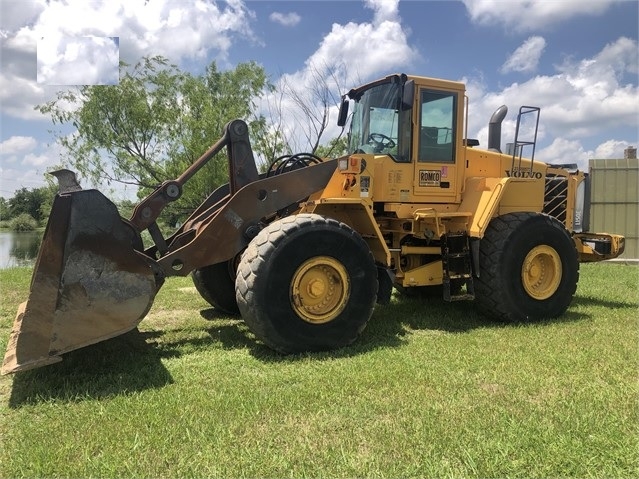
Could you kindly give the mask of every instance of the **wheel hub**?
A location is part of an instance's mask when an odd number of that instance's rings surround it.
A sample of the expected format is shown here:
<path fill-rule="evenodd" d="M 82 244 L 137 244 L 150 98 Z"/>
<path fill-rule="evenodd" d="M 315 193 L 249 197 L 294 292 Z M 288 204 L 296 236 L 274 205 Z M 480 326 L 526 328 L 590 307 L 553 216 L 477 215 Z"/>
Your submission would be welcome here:
<path fill-rule="evenodd" d="M 303 263 L 294 273 L 291 283 L 291 302 L 294 310 L 301 319 L 312 324 L 319 324 L 328 322 L 336 318 L 346 305 L 350 292 L 350 284 L 346 270 L 343 264 L 332 257 L 321 256 L 312 258 Z"/>
<path fill-rule="evenodd" d="M 557 290 L 561 281 L 562 273 L 562 264 L 559 255 L 555 249 L 547 245 L 539 245 L 532 249 L 527 255 L 523 262 L 521 276 L 524 289 L 532 298 L 539 300 L 544 300 L 550 298 Z"/>
<path fill-rule="evenodd" d="M 319 298 L 325 293 L 326 289 L 326 285 L 324 281 L 320 279 L 314 278 L 309 282 L 308 289 L 308 293 L 310 297 L 315 298 Z"/>

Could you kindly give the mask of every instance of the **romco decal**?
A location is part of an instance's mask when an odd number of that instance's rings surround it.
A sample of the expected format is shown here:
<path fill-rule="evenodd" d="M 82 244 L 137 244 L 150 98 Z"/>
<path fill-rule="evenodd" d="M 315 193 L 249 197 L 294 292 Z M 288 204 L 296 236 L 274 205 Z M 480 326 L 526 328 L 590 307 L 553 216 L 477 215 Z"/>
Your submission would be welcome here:
<path fill-rule="evenodd" d="M 441 170 L 419 170 L 419 186 L 421 187 L 440 186 L 441 178 Z"/>

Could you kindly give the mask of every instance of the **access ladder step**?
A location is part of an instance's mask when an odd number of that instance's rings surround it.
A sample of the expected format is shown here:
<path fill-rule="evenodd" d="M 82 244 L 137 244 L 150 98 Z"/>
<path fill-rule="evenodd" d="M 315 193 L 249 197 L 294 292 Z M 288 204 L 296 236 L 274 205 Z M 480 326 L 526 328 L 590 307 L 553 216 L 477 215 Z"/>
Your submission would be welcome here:
<path fill-rule="evenodd" d="M 460 233 L 458 234 L 450 234 L 442 236 L 442 243 L 443 287 L 443 300 L 448 301 L 472 300 L 475 298 L 473 277 L 472 272 L 472 263 L 471 252 L 467 233 Z"/>

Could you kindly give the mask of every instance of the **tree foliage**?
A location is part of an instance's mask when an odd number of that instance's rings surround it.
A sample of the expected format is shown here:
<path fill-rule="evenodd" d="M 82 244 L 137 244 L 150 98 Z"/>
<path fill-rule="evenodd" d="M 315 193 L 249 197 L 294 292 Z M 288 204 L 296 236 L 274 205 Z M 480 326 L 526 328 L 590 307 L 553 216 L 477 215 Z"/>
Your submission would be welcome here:
<path fill-rule="evenodd" d="M 314 69 L 311 76 L 301 83 L 280 82 L 279 90 L 269 84 L 264 69 L 254 62 L 240 63 L 233 69 L 220 71 L 215 62 L 210 63 L 201 75 L 194 75 L 179 69 L 162 56 L 146 56 L 133 66 L 120 62 L 120 84 L 82 86 L 58 92 L 55 99 L 37 107 L 40 112 L 49 116 L 59 131 L 54 132 L 56 139 L 63 147 L 63 165 L 79 172 L 84 179 L 99 187 L 116 182 L 138 186 L 138 198 L 144 197 L 164 181 L 177 178 L 220 138 L 227 123 L 237 117 L 248 122 L 255 156 L 270 161 L 281 155 L 303 151 L 314 152 L 323 156 L 338 156 L 345 151 L 343 134 L 327 144 L 324 139 L 331 111 L 339 104 L 340 83 L 336 70 Z M 215 189 L 228 181 L 228 160 L 225 149 L 188 181 L 183 190 L 183 196 L 162 214 L 164 222 L 173 225 L 191 212 Z M 257 102 L 265 92 L 273 103 L 269 120 L 257 113 Z"/>
<path fill-rule="evenodd" d="M 6 202 L 7 210 L 7 218 L 15 218 L 21 215 L 28 215 L 37 222 L 41 223 L 48 218 L 50 208 L 56 189 L 51 186 L 29 189 L 24 187 L 16 191 L 13 197 Z"/>
<path fill-rule="evenodd" d="M 182 71 L 159 55 L 145 58 L 132 67 L 124 62 L 120 63 L 120 80 L 118 85 L 92 85 L 59 92 L 54 100 L 38 107 L 41 113 L 50 116 L 54 124 L 74 127 L 74 133 L 56 131 L 56 139 L 64 148 L 64 162 L 97 185 L 103 182 L 120 182 L 139 186 L 138 197 L 144 197 L 165 180 L 176 178 L 222 135 L 224 125 L 237 117 L 248 122 L 253 133 L 257 134 L 265 128 L 265 120 L 254 114 L 256 100 L 268 85 L 264 69 L 253 62 L 239 64 L 235 69 L 220 72 L 213 61 L 200 76 Z M 227 160 L 223 151 L 185 186 L 183 196 L 172 209 L 178 212 L 191 212 L 215 188 L 228 180 Z"/>
<path fill-rule="evenodd" d="M 0 197 L 0 221 L 4 221 L 8 219 L 10 216 L 9 210 L 9 206 L 7 201 L 4 197 Z"/>
<path fill-rule="evenodd" d="M 39 223 L 33 217 L 26 213 L 22 213 L 10 220 L 10 228 L 14 231 L 21 232 L 32 231 L 36 229 Z"/>
<path fill-rule="evenodd" d="M 56 132 L 56 139 L 64 148 L 65 161 L 95 183 L 116 181 L 150 187 L 166 179 L 163 169 L 169 150 L 170 139 L 178 133 L 175 122 L 181 112 L 176 97 L 185 76 L 161 57 L 144 58 L 129 72 L 125 62 L 120 63 L 120 81 L 118 85 L 98 85 L 84 86 L 57 93 L 56 99 L 38 107 L 41 113 L 50 115 L 54 124 L 73 126 L 76 130 L 69 135 L 62 132 Z"/>
<path fill-rule="evenodd" d="M 172 178 L 177 177 L 192 164 L 214 143 L 219 139 L 227 122 L 237 118 L 244 119 L 249 125 L 253 138 L 261 137 L 265 128 L 265 118 L 256 115 L 256 100 L 267 85 L 266 75 L 263 68 L 252 62 L 237 65 L 236 69 L 220 72 L 215 63 L 209 64 L 204 75 L 200 77 L 187 76 L 184 87 L 182 100 L 184 111 L 189 112 L 180 117 L 182 136 L 180 140 L 180 148 L 173 152 L 171 161 L 167 166 L 167 175 Z M 212 160 L 196 175 L 192 178 L 184 192 L 182 203 L 189 211 L 197 206 L 218 186 L 228 182 L 228 160 L 225 149 Z M 260 144 L 254 141 L 253 146 L 257 151 Z"/>
<path fill-rule="evenodd" d="M 334 138 L 324 145 L 319 145 L 316 149 L 315 154 L 322 158 L 336 158 L 345 155 L 348 151 L 348 140 L 347 136 L 344 135 Z"/>
<path fill-rule="evenodd" d="M 334 66 L 318 64 L 309 64 L 304 75 L 285 75 L 279 80 L 276 94 L 270 96 L 268 103 L 271 123 L 271 145 L 277 154 L 288 154 L 296 152 L 322 153 L 327 142 L 326 137 L 331 123 L 336 121 L 336 116 L 341 100 L 341 93 L 344 89 L 346 68 L 342 65 Z M 344 136 L 345 130 L 343 126 L 333 142 Z M 278 149 L 282 144 L 287 147 Z"/>

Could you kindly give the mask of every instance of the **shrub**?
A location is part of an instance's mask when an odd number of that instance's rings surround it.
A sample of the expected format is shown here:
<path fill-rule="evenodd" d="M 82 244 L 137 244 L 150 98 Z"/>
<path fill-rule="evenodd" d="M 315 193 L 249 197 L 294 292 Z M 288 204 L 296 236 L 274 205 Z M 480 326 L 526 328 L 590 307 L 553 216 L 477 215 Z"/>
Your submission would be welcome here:
<path fill-rule="evenodd" d="M 17 232 L 26 231 L 31 231 L 35 230 L 38 226 L 37 221 L 27 213 L 22 213 L 11 220 L 10 224 L 10 228 L 14 231 L 19 231 Z"/>

